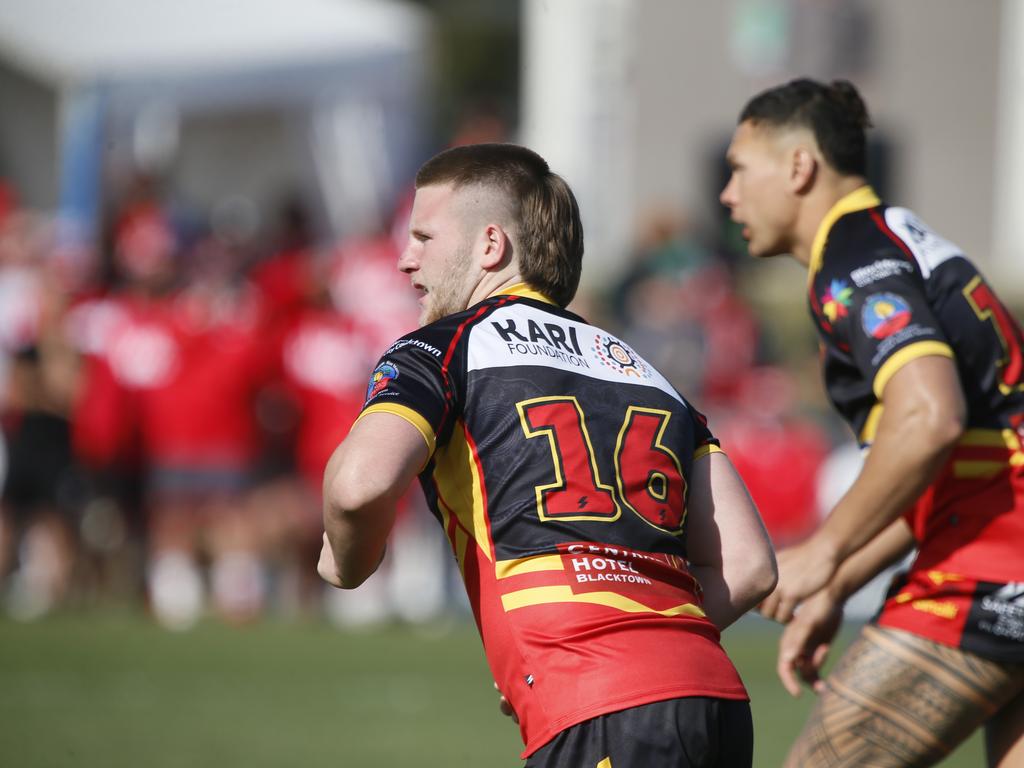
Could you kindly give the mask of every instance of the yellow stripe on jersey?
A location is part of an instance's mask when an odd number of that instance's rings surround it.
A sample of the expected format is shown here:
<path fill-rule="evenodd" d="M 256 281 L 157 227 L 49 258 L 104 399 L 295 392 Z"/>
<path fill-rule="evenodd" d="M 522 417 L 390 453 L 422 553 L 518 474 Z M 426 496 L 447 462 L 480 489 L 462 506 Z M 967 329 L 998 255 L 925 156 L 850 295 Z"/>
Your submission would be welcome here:
<path fill-rule="evenodd" d="M 597 764 L 596 768 L 613 768 L 612 763 L 610 757 L 606 757 Z"/>
<path fill-rule="evenodd" d="M 497 579 L 501 579 L 521 574 L 548 571 L 565 570 L 561 555 L 544 555 L 508 560 L 498 561 L 495 566 Z"/>
<path fill-rule="evenodd" d="M 976 428 L 966 430 L 958 441 L 958 445 L 977 447 L 1003 447 L 1012 451 L 1021 451 L 1021 443 L 1016 433 L 1009 429 L 988 429 Z"/>
<path fill-rule="evenodd" d="M 859 436 L 859 442 L 863 444 L 869 444 L 873 442 L 877 432 L 877 428 L 883 413 L 884 407 L 882 403 L 876 403 L 869 412 L 867 418 Z"/>
<path fill-rule="evenodd" d="M 700 447 L 693 453 L 693 459 L 696 460 L 703 458 L 713 453 L 725 453 L 719 446 L 712 444 L 706 444 Z"/>
<path fill-rule="evenodd" d="M 846 214 L 879 206 L 881 202 L 877 195 L 869 185 L 865 185 L 850 193 L 837 201 L 824 217 L 817 230 L 812 246 L 808 272 L 808 286 L 821 268 L 822 258 L 829 232 L 837 220 Z"/>
<path fill-rule="evenodd" d="M 953 477 L 960 479 L 986 479 L 991 478 L 1006 470 L 1008 465 L 1008 461 L 956 460 L 953 464 Z M 1012 456 L 1009 462 L 1009 466 L 1019 466 L 1024 465 L 1024 457 Z"/>
<path fill-rule="evenodd" d="M 372 405 L 367 408 L 357 417 L 356 422 L 372 413 L 387 413 L 395 415 L 405 420 L 417 429 L 425 441 L 428 449 L 428 459 L 434 452 L 436 444 L 436 439 L 433 429 L 427 420 L 414 410 L 401 404 L 384 402 Z"/>
<path fill-rule="evenodd" d="M 508 593 L 501 597 L 505 612 L 531 606 L 556 603 L 586 603 L 606 606 L 630 613 L 655 613 L 666 617 L 684 615 L 704 618 L 704 612 L 694 604 L 686 603 L 662 610 L 655 609 L 613 592 L 594 592 L 574 593 L 569 586 L 547 586 L 530 588 Z"/>
<path fill-rule="evenodd" d="M 501 289 L 490 295 L 492 296 L 507 295 L 514 295 L 537 300 L 554 305 L 554 301 L 545 295 L 531 287 L 525 282 L 521 282 L 511 286 Z"/>
<path fill-rule="evenodd" d="M 988 429 L 976 428 L 966 430 L 957 443 L 957 447 L 976 448 L 1001 448 L 1011 452 L 1007 459 L 969 459 L 955 458 L 953 462 L 953 476 L 960 479 L 984 479 L 994 477 L 1009 466 L 1014 467 L 1024 466 L 1024 455 L 1018 435 L 1011 429 Z"/>
<path fill-rule="evenodd" d="M 952 350 L 946 342 L 930 340 L 914 343 L 902 348 L 888 358 L 878 371 L 874 378 L 873 389 L 876 397 L 881 400 L 886 385 L 895 373 L 908 363 L 915 359 L 926 356 L 941 356 L 953 359 L 954 355 Z"/>
<path fill-rule="evenodd" d="M 492 551 L 487 524 L 482 481 L 477 465 L 465 433 L 465 425 L 460 420 L 454 427 L 451 439 L 436 451 L 434 475 L 438 493 L 458 522 L 472 538 L 482 553 L 488 560 L 493 561 Z"/>

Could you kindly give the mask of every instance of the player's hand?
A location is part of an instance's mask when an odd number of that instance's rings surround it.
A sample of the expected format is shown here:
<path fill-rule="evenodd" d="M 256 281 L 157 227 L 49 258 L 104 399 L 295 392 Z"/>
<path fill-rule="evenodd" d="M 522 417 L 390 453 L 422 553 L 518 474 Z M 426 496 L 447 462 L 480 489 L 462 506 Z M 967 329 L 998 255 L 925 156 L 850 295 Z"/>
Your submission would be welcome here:
<path fill-rule="evenodd" d="M 767 618 L 783 623 L 790 621 L 796 608 L 801 602 L 826 586 L 836 571 L 837 563 L 830 547 L 813 536 L 801 544 L 777 552 L 778 580 L 776 588 L 759 606 L 760 613 Z"/>
<path fill-rule="evenodd" d="M 777 674 L 784 687 L 794 697 L 800 696 L 801 680 L 816 693 L 822 693 L 825 685 L 819 674 L 842 620 L 842 606 L 834 602 L 823 590 L 801 604 L 800 610 L 784 629 L 780 639 L 777 661 Z"/>
<path fill-rule="evenodd" d="M 323 534 L 323 543 L 317 567 L 318 573 L 323 580 L 336 587 L 340 588 L 342 584 L 337 572 L 336 564 L 331 546 L 326 533 Z"/>
<path fill-rule="evenodd" d="M 496 682 L 494 684 L 495 689 L 499 694 L 499 708 L 502 714 L 511 717 L 514 722 L 518 724 L 519 720 L 518 716 L 510 703 L 507 699 L 501 692 Z"/>

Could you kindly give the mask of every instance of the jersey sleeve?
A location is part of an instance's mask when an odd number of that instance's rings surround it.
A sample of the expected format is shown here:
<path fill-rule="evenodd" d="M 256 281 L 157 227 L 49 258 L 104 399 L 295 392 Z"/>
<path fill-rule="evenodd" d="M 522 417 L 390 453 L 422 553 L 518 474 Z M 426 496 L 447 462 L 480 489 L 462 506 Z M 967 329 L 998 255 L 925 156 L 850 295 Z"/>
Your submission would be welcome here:
<path fill-rule="evenodd" d="M 838 273 L 825 283 L 821 303 L 824 313 L 833 320 L 833 337 L 840 348 L 846 347 L 862 374 L 871 384 L 875 397 L 881 400 L 885 386 L 895 373 L 912 360 L 929 355 L 953 357 L 952 349 L 926 298 L 923 282 L 907 260 L 881 259 L 868 266 Z"/>
<path fill-rule="evenodd" d="M 687 403 L 687 407 L 693 423 L 694 445 L 694 451 L 693 456 L 694 460 L 702 458 L 714 452 L 721 452 L 720 441 L 711 433 L 706 416 Z"/>
<path fill-rule="evenodd" d="M 420 432 L 427 446 L 429 454 L 433 455 L 438 435 L 442 431 L 452 400 L 438 345 L 414 336 L 398 340 L 385 352 L 372 372 L 367 386 L 365 402 L 357 421 L 370 413 L 390 413 L 406 420 Z"/>

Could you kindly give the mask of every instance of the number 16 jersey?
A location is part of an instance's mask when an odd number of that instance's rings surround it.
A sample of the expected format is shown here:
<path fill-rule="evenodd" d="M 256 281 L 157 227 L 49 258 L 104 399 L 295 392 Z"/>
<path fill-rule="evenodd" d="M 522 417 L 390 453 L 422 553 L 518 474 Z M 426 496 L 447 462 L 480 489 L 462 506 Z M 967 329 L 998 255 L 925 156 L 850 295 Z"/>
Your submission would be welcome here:
<path fill-rule="evenodd" d="M 494 678 L 518 714 L 527 756 L 567 727 L 602 714 L 683 695 L 746 699 L 741 680 L 720 645 L 718 631 L 702 612 L 699 586 L 688 569 L 686 548 L 688 483 L 695 473 L 709 470 L 702 458 L 719 449 L 702 416 L 652 367 L 619 339 L 559 308 L 523 284 L 427 326 L 390 346 L 372 374 L 363 413 L 388 412 L 406 419 L 421 432 L 431 455 L 419 477 L 430 507 L 443 526 L 458 563 Z"/>

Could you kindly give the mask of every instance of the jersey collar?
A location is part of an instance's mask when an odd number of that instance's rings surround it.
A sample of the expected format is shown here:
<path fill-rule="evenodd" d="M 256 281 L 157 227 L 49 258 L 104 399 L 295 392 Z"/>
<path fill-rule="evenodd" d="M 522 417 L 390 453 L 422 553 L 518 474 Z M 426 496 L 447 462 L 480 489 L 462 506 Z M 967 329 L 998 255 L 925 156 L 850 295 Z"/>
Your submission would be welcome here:
<path fill-rule="evenodd" d="M 819 226 L 813 241 L 809 266 L 809 280 L 821 269 L 823 254 L 829 232 L 839 218 L 847 214 L 879 206 L 882 202 L 870 185 L 864 185 L 838 200 L 826 214 Z"/>
<path fill-rule="evenodd" d="M 513 295 L 538 300 L 550 304 L 556 303 L 545 295 L 537 291 L 531 287 L 525 282 L 521 282 L 501 289 L 490 295 L 492 296 L 505 295 Z"/>

